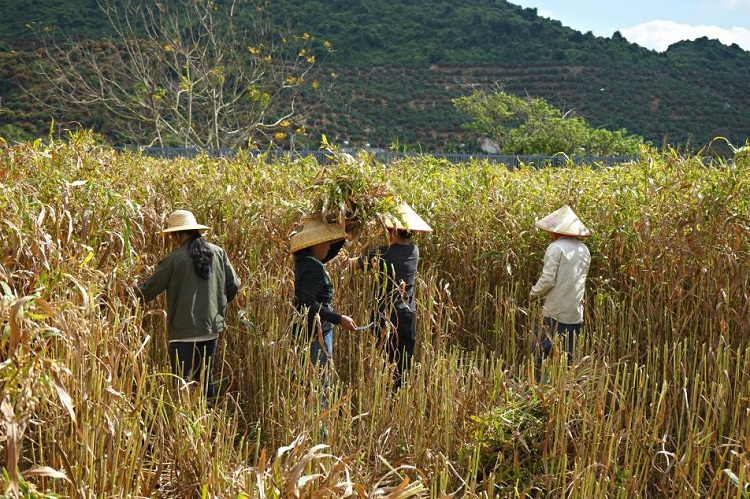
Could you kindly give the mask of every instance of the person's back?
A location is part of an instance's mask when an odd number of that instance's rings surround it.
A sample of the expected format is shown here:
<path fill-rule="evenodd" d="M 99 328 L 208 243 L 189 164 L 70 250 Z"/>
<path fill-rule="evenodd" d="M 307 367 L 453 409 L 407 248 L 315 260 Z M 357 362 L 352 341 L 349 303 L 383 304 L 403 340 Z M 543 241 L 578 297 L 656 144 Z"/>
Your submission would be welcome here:
<path fill-rule="evenodd" d="M 192 213 L 186 210 L 176 210 L 169 215 L 168 226 L 160 232 L 168 235 L 175 248 L 158 263 L 152 275 L 137 287 L 141 299 L 146 302 L 153 300 L 163 291 L 167 293 L 168 353 L 173 373 L 186 381 L 198 381 L 203 374 L 206 396 L 213 397 L 216 391 L 212 378 L 213 358 L 220 333 L 226 329 L 227 304 L 238 294 L 240 282 L 223 249 L 206 241 L 200 233 L 209 227 L 197 223 Z"/>
<path fill-rule="evenodd" d="M 322 261 L 318 259 L 306 248 L 295 253 L 294 278 L 294 305 L 297 311 L 307 315 L 307 327 L 305 337 L 309 337 L 313 334 L 316 316 L 320 317 L 321 326 L 323 331 L 331 330 L 334 323 L 338 324 L 341 314 L 334 312 L 332 307 L 334 294 L 333 286 Z"/>
<path fill-rule="evenodd" d="M 540 351 L 537 361 L 536 371 L 539 378 L 542 360 L 549 356 L 554 338 L 560 335 L 564 341 L 568 362 L 571 364 L 577 336 L 581 330 L 584 317 L 583 302 L 586 284 L 591 258 L 589 250 L 580 238 L 588 236 L 589 231 L 569 206 L 564 206 L 535 223 L 536 227 L 549 233 L 556 239 L 547 246 L 543 260 L 543 267 L 541 275 L 530 291 L 530 298 L 545 297 L 542 309 L 544 330 L 539 342 Z"/>
<path fill-rule="evenodd" d="M 385 217 L 384 222 L 388 232 L 389 245 L 380 247 L 360 257 L 351 259 L 350 263 L 354 269 L 367 269 L 375 271 L 373 282 L 378 300 L 378 310 L 374 320 L 376 336 L 383 342 L 389 361 L 396 364 L 394 375 L 394 389 L 400 388 L 403 373 L 409 370 L 414 355 L 416 339 L 416 325 L 415 278 L 420 255 L 418 247 L 411 240 L 414 233 L 432 232 L 432 228 L 405 202 L 398 206 L 399 217 Z M 391 331 L 387 337 L 382 334 Z M 388 327 L 389 323 L 395 331 Z"/>
<path fill-rule="evenodd" d="M 388 246 L 383 246 L 363 257 L 363 264 L 365 259 L 377 266 L 382 276 L 385 280 L 385 296 L 389 298 L 389 305 L 394 305 L 399 302 L 404 302 L 413 312 L 415 308 L 414 284 L 419 258 L 419 251 L 417 246 L 413 244 L 392 244 Z"/>
<path fill-rule="evenodd" d="M 549 244 L 544 257 L 544 268 L 541 277 L 531 291 L 531 296 L 544 296 L 543 312 L 544 316 L 552 318 L 562 323 L 575 324 L 583 322 L 583 302 L 586 281 L 591 259 L 589 249 L 581 240 L 573 237 L 561 237 Z"/>
<path fill-rule="evenodd" d="M 168 254 L 159 264 L 154 274 L 139 287 L 146 301 L 152 300 L 165 289 L 167 296 L 168 329 L 170 341 L 208 335 L 215 335 L 226 329 L 225 318 L 227 305 L 236 295 L 238 288 L 234 273 L 228 277 L 227 272 L 230 267 L 227 256 L 222 248 L 204 241 L 213 254 L 210 274 L 205 278 L 198 275 L 194 268 L 194 262 L 188 248 L 188 244 L 183 244 Z"/>

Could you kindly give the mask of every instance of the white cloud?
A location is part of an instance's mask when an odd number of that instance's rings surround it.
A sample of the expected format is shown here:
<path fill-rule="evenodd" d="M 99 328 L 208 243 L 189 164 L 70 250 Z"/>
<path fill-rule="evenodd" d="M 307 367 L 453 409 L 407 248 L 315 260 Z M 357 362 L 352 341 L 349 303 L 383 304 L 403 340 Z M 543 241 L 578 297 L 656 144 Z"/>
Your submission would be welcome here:
<path fill-rule="evenodd" d="M 537 8 L 537 15 L 540 17 L 547 18 L 553 20 L 559 19 L 558 18 L 558 16 L 550 10 L 549 10 L 542 8 Z"/>
<path fill-rule="evenodd" d="M 730 8 L 749 8 L 750 10 L 750 0 L 722 0 L 722 4 Z"/>
<path fill-rule="evenodd" d="M 629 41 L 653 50 L 662 51 L 666 50 L 670 44 L 683 40 L 693 40 L 704 36 L 710 39 L 717 39 L 727 45 L 735 43 L 744 49 L 750 51 L 750 29 L 738 27 L 726 28 L 709 25 L 702 25 L 694 26 L 663 20 L 656 20 L 621 29 L 621 34 Z M 728 3 L 750 5 L 750 0 L 724 0 Z"/>

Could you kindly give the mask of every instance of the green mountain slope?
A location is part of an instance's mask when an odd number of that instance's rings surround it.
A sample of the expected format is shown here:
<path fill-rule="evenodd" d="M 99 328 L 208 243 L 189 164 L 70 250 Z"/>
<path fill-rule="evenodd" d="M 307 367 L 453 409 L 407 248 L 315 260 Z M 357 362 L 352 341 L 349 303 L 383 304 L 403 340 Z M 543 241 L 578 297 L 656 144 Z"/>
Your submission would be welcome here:
<path fill-rule="evenodd" d="M 331 40 L 337 48 L 337 63 L 344 65 L 367 66 L 379 65 L 460 64 L 522 65 L 555 64 L 563 61 L 593 64 L 613 61 L 622 62 L 642 59 L 642 63 L 659 63 L 654 53 L 638 48 L 621 38 L 605 40 L 564 27 L 558 22 L 538 17 L 535 9 L 524 9 L 502 0 L 351 0 L 274 0 L 268 5 L 279 21 L 288 21 L 297 28 L 313 30 L 317 36 Z"/>
<path fill-rule="evenodd" d="M 538 16 L 535 9 L 524 9 L 503 0 L 274 0 L 266 5 L 276 21 L 333 43 L 335 52 L 323 62 L 334 90 L 307 124 L 312 145 L 322 133 L 339 142 L 386 147 L 397 142 L 429 150 L 475 150 L 475 137 L 467 136 L 460 126 L 465 119 L 452 106 L 451 99 L 469 93 L 473 88 L 498 86 L 510 92 L 544 98 L 557 107 L 584 117 L 591 125 L 613 129 L 625 128 L 661 146 L 663 142 L 700 148 L 719 135 L 739 145 L 750 137 L 750 120 L 743 119 L 750 104 L 747 83 L 750 79 L 750 52 L 705 39 L 675 44 L 662 54 L 629 43 L 617 33 L 609 39 L 579 32 Z M 0 1 L 6 15 L 0 21 L 0 48 L 22 48 L 23 24 L 37 21 L 54 22 L 67 31 L 96 37 L 104 28 L 94 0 L 40 0 L 31 7 L 7 0 Z M 17 54 L 0 51 L 0 125 L 13 124 L 43 134 L 51 121 L 9 82 L 11 75 L 25 74 L 16 64 Z M 107 124 L 81 113 L 72 118 L 102 128 Z"/>
<path fill-rule="evenodd" d="M 628 42 L 617 33 L 610 39 L 579 32 L 538 16 L 535 9 L 525 9 L 503 0 L 428 1 L 424 0 L 379 1 L 276 0 L 271 6 L 279 21 L 286 18 L 293 26 L 308 29 L 321 39 L 331 40 L 337 51 L 334 61 L 337 66 L 339 89 L 329 100 L 330 108 L 315 126 L 352 141 L 383 145 L 395 137 L 404 142 L 456 148 L 467 141 L 459 125 L 465 119 L 455 113 L 449 99 L 469 92 L 475 85 L 490 87 L 496 84 L 510 92 L 545 98 L 558 108 L 575 111 L 595 126 L 617 129 L 624 127 L 659 145 L 664 142 L 701 147 L 717 136 L 724 136 L 739 144 L 750 138 L 750 124 L 741 111 L 750 105 L 750 95 L 745 90 L 750 77 L 750 53 L 735 45 L 728 47 L 706 38 L 672 45 L 666 53 L 657 53 Z"/>

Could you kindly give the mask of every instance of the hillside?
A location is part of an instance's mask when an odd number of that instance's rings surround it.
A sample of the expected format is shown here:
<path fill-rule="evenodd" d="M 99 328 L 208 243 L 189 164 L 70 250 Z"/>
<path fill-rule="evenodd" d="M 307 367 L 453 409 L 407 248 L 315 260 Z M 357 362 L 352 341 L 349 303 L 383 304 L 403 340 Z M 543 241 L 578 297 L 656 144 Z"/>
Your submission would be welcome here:
<path fill-rule="evenodd" d="M 316 125 L 352 141 L 387 145 L 394 136 L 402 141 L 455 148 L 466 140 L 459 126 L 464 119 L 455 112 L 449 99 L 469 92 L 471 87 L 498 84 L 510 92 L 545 98 L 557 107 L 576 112 L 594 125 L 613 129 L 624 127 L 660 146 L 663 142 L 701 147 L 718 135 L 740 144 L 750 137 L 750 126 L 739 111 L 750 106 L 750 97 L 745 90 L 750 73 L 750 54 L 735 45 L 728 47 L 707 38 L 675 44 L 662 54 L 631 44 L 617 33 L 611 38 L 594 37 L 590 32 L 584 34 L 538 16 L 535 9 L 524 9 L 503 0 L 369 2 L 278 0 L 272 4 L 280 19 L 289 18 L 294 26 L 313 30 L 320 39 L 330 40 L 338 50 L 335 59 L 339 90 L 329 98 L 329 108 Z"/>
<path fill-rule="evenodd" d="M 581 115 L 594 126 L 612 129 L 626 128 L 659 146 L 664 142 L 700 148 L 719 135 L 739 145 L 750 137 L 750 123 L 743 116 L 750 103 L 746 88 L 750 75 L 750 54 L 735 45 L 728 47 L 706 38 L 672 45 L 665 53 L 657 53 L 630 43 L 616 33 L 611 39 L 571 30 L 558 22 L 538 17 L 536 9 L 525 9 L 502 0 L 401 0 L 273 0 L 268 6 L 275 20 L 333 43 L 335 52 L 325 60 L 325 75 L 335 74 L 332 92 L 307 124 L 314 145 L 322 132 L 341 142 L 387 147 L 396 144 L 428 150 L 474 150 L 476 142 L 460 128 L 464 118 L 454 108 L 450 99 L 469 93 L 471 88 L 499 86 L 510 92 L 545 98 L 554 106 Z M 29 50 L 26 23 L 51 21 L 67 31 L 95 38 L 107 28 L 96 14 L 95 0 L 38 1 L 32 9 L 15 1 L 1 0 L 0 5 L 6 14 L 0 22 L 0 126 L 12 124 L 38 136 L 47 133 L 51 119 L 10 82 L 12 77 L 33 81 L 33 75 L 20 67 L 18 51 Z M 104 121 L 80 112 L 67 117 L 107 133 Z"/>

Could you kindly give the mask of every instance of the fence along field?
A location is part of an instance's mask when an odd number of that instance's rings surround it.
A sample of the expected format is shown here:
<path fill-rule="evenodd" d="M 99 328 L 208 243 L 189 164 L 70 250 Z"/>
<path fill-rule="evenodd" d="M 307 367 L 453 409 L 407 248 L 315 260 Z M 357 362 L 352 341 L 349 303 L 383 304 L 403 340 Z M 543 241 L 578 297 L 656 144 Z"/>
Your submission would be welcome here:
<path fill-rule="evenodd" d="M 101 148 L 83 133 L 62 142 L 26 144 L 0 148 L 1 437 L 4 447 L 0 485 L 7 494 L 119 497 L 341 497 L 348 494 L 375 497 L 610 496 L 747 497 L 750 443 L 750 301 L 750 167 L 747 156 L 707 169 L 699 158 L 650 151 L 636 162 L 608 168 L 503 168 L 479 161 L 458 165 L 432 158 L 405 158 L 385 167 L 357 158 L 364 178 L 388 185 L 427 219 L 436 232 L 420 239 L 418 363 L 403 389 L 391 397 L 387 369 L 367 333 L 335 333 L 336 390 L 327 411 L 319 410 L 318 385 L 290 333 L 292 269 L 287 243 L 299 203 L 321 168 L 313 158 L 268 162 L 254 157 L 158 159 Z M 159 232 L 168 211 L 185 207 L 213 229 L 209 237 L 226 248 L 244 284 L 230 312 L 231 326 L 220 342 L 223 397 L 211 408 L 194 393 L 170 389 L 161 302 L 145 309 L 133 304 L 123 290 L 146 274 L 165 252 Z M 532 322 L 540 310 L 527 300 L 548 240 L 533 228 L 533 220 L 570 203 L 593 233 L 587 241 L 593 257 L 587 292 L 585 335 L 572 368 L 554 359 L 548 368 L 548 383 L 534 383 Z M 370 293 L 365 275 L 348 273 L 341 258 L 328 263 L 340 308 L 362 323 L 369 317 Z M 346 246 L 345 253 L 358 254 L 369 241 L 367 232 Z M 327 430 L 326 447 L 318 445 L 321 425 Z"/>

